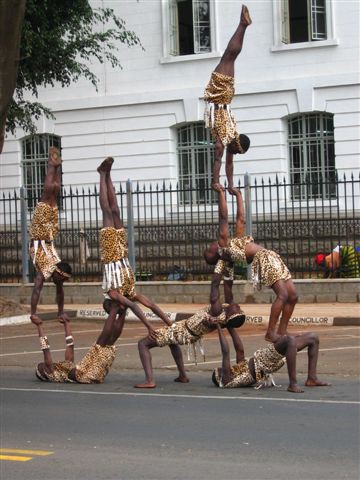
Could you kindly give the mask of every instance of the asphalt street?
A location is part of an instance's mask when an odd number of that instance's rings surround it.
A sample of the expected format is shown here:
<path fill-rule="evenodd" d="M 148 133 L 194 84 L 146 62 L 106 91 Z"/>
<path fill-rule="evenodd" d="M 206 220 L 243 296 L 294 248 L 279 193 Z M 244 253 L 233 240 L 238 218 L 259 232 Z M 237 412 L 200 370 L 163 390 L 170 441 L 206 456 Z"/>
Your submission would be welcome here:
<path fill-rule="evenodd" d="M 244 479 L 359 479 L 359 411 L 359 327 L 320 327 L 316 329 L 320 336 L 319 377 L 332 383 L 331 387 L 305 388 L 304 394 L 291 394 L 286 391 L 286 369 L 279 372 L 275 378 L 282 387 L 262 390 L 247 389 L 219 390 L 211 384 L 211 371 L 220 361 L 216 335 L 207 336 L 205 362 L 196 364 L 184 354 L 191 382 L 185 385 L 174 383 L 175 369 L 168 348 L 152 350 L 158 388 L 148 391 L 137 391 L 132 386 L 144 378 L 136 348 L 137 340 L 146 333 L 140 323 L 128 323 L 118 343 L 118 353 L 114 366 L 103 385 L 85 385 L 41 383 L 34 377 L 34 367 L 41 357 L 35 332 L 31 325 L 5 327 L 1 328 L 1 431 L 0 472 L 3 479 L 62 479 L 160 479 Z M 102 322 L 74 322 L 73 329 L 77 351 L 76 358 L 80 359 L 96 338 Z M 45 325 L 55 359 L 62 359 L 64 342 L 60 324 L 50 320 Z M 241 331 L 247 355 L 265 344 L 263 328 L 250 326 Z M 303 383 L 306 377 L 307 355 L 301 352 L 298 356 L 299 384 Z"/>

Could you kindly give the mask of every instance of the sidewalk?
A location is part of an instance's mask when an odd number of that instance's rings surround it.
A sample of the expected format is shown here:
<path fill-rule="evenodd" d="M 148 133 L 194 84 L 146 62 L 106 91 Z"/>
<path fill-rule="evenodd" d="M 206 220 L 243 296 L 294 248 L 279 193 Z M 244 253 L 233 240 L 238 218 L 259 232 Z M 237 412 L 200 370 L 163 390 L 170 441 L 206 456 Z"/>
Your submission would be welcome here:
<path fill-rule="evenodd" d="M 291 323 L 299 325 L 318 325 L 323 324 L 328 326 L 347 325 L 360 326 L 360 303 L 330 303 L 320 304 L 316 303 L 308 304 L 300 303 L 296 305 L 293 315 Z M 158 304 L 163 311 L 170 314 L 173 320 L 179 320 L 188 317 L 205 306 L 205 304 L 175 304 Z M 267 323 L 270 312 L 271 304 L 244 304 L 242 307 L 247 316 L 247 322 L 256 324 Z M 69 310 L 76 311 L 76 317 L 89 319 L 94 318 L 105 318 L 106 315 L 100 304 L 73 304 L 69 306 Z M 56 307 L 49 305 L 39 306 L 39 312 L 45 312 L 56 311 Z M 128 320 L 139 320 L 132 314 L 128 316 Z M 153 315 L 150 311 L 148 315 L 150 320 L 155 319 Z M 90 314 L 95 311 L 94 317 Z M 143 309 L 148 312 L 145 308 Z"/>
<path fill-rule="evenodd" d="M 322 304 L 316 303 L 307 304 L 303 303 L 299 303 L 295 308 L 290 324 L 301 326 L 333 326 L 360 326 L 360 303 L 326 303 Z M 69 304 L 66 309 L 69 316 L 73 319 L 102 320 L 106 318 L 106 314 L 100 304 Z M 169 315 L 172 320 L 180 320 L 188 317 L 205 306 L 205 304 L 159 304 L 160 308 Z M 242 307 L 247 316 L 247 323 L 260 325 L 267 323 L 270 312 L 271 304 L 243 304 Z M 30 323 L 29 313 L 18 316 L 12 316 L 0 318 L 0 326 L 24 324 Z M 54 304 L 50 305 L 38 305 L 38 312 L 44 320 L 56 318 L 57 306 Z M 147 309 L 142 307 L 150 321 L 159 319 Z M 127 321 L 140 321 L 129 311 Z"/>

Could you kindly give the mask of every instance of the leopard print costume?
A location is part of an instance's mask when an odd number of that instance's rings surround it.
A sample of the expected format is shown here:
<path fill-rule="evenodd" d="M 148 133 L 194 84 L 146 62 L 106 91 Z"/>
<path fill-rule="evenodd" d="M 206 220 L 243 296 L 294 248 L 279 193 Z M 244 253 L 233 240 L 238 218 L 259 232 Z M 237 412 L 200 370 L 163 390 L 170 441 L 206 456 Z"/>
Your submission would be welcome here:
<path fill-rule="evenodd" d="M 75 377 L 77 382 L 86 384 L 97 383 L 103 383 L 115 359 L 116 349 L 114 345 L 110 346 L 105 346 L 103 347 L 95 343 L 95 344 L 91 346 L 89 350 L 77 366 L 76 364 Z"/>
<path fill-rule="evenodd" d="M 56 206 L 53 207 L 48 204 L 43 202 L 39 202 L 36 206 L 32 218 L 31 224 L 29 230 L 30 238 L 34 240 L 44 240 L 48 242 L 53 241 L 56 237 L 58 233 L 59 229 L 58 218 L 58 207 Z"/>
<path fill-rule="evenodd" d="M 271 344 L 267 347 L 256 351 L 253 356 L 255 369 L 256 378 L 253 377 L 249 368 L 249 360 L 247 359 L 238 364 L 233 365 L 231 368 L 231 373 L 233 377 L 231 381 L 225 385 L 222 383 L 222 379 L 219 374 L 219 369 L 214 370 L 215 377 L 220 388 L 239 388 L 251 386 L 258 388 L 266 384 L 267 380 L 271 374 L 279 370 L 285 363 L 283 356 L 277 351 L 273 344 Z M 272 379 L 272 385 L 275 385 Z"/>
<path fill-rule="evenodd" d="M 100 234 L 100 243 L 101 261 L 103 264 L 103 280 L 102 287 L 105 294 L 110 290 L 115 290 L 122 295 L 130 299 L 134 298 L 135 294 L 135 276 L 128 260 L 128 246 L 126 230 L 123 228 L 117 230 L 113 227 L 106 227 L 101 229 Z"/>
<path fill-rule="evenodd" d="M 254 288 L 261 290 L 263 285 L 270 287 L 275 283 L 280 280 L 286 281 L 291 279 L 291 275 L 290 272 L 278 254 L 272 250 L 262 249 L 255 254 L 252 263 L 251 277 Z"/>
<path fill-rule="evenodd" d="M 174 344 L 177 345 L 185 345 L 193 343 L 197 341 L 206 334 L 215 330 L 214 326 L 210 324 L 208 320 L 212 318 L 209 312 L 211 307 L 207 306 L 196 313 L 187 319 L 175 322 L 170 326 L 161 328 L 156 330 L 156 340 L 157 346 L 161 347 Z M 225 325 L 227 321 L 224 309 L 219 316 L 215 317 L 220 325 Z"/>
<path fill-rule="evenodd" d="M 214 372 L 216 380 L 220 388 L 235 388 L 246 387 L 254 385 L 256 381 L 253 377 L 249 369 L 248 360 L 245 360 L 240 363 L 232 366 L 231 369 L 232 380 L 226 384 L 223 384 L 222 378 L 219 374 L 219 369 L 215 369 Z"/>
<path fill-rule="evenodd" d="M 69 373 L 75 366 L 74 362 L 68 361 L 61 361 L 53 363 L 53 372 L 49 373 L 44 370 L 41 374 L 38 367 L 36 371 L 36 376 L 43 381 L 47 381 L 57 383 L 74 383 L 69 377 Z"/>
<path fill-rule="evenodd" d="M 229 280 L 233 281 L 234 279 L 234 268 L 233 264 L 221 259 L 219 260 L 218 260 L 215 267 L 214 272 L 220 275 L 223 275 L 223 279 L 225 280 Z"/>
<path fill-rule="evenodd" d="M 59 230 L 58 217 L 58 210 L 57 206 L 52 207 L 48 204 L 40 201 L 35 208 L 29 230 L 31 240 L 29 252 L 36 270 L 44 276 L 45 280 L 50 278 L 56 268 L 56 264 L 60 262 L 60 258 L 53 243 L 54 238 L 57 236 Z"/>
<path fill-rule="evenodd" d="M 256 377 L 256 382 L 260 382 L 264 380 L 266 374 L 270 374 L 275 372 L 279 370 L 285 363 L 283 356 L 278 352 L 273 344 L 269 344 L 267 348 L 260 349 L 255 352 L 253 356 L 254 357 L 254 361 Z"/>
<path fill-rule="evenodd" d="M 291 274 L 279 255 L 274 251 L 266 249 L 262 249 L 255 254 L 251 263 L 252 263 L 251 278 L 254 289 L 260 289 L 264 286 L 270 287 L 275 283 L 280 280 L 286 281 L 291 279 Z M 246 262 L 246 245 L 254 241 L 253 237 L 249 236 L 244 236 L 242 237 L 236 237 L 231 239 L 228 247 L 223 248 L 219 248 L 219 252 L 220 256 L 224 251 L 230 255 L 233 262 Z M 217 272 L 221 274 L 221 263 Z"/>
<path fill-rule="evenodd" d="M 227 145 L 235 139 L 240 146 L 239 135 L 236 130 L 236 121 L 231 112 L 230 104 L 234 95 L 234 78 L 214 71 L 204 93 L 204 99 L 206 103 L 205 114 L 205 124 L 207 128 L 210 128 L 215 141 L 218 136 L 225 147 Z"/>

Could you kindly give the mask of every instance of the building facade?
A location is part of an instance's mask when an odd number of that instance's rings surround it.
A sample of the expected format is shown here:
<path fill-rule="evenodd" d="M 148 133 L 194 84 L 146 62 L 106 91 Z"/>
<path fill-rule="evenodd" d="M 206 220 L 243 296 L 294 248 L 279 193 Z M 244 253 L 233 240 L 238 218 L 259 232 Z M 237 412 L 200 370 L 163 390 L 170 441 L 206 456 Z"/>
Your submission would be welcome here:
<path fill-rule="evenodd" d="M 205 87 L 239 21 L 241 4 L 236 0 L 143 0 L 135 1 L 91 0 L 93 7 L 111 7 L 140 38 L 143 48 L 119 46 L 122 69 L 114 70 L 109 64 L 92 66 L 99 79 L 98 92 L 85 79 L 66 89 L 54 87 L 41 90 L 39 100 L 53 110 L 56 119 L 38 121 L 38 136 L 28 137 L 21 131 L 7 137 L 1 160 L 1 192 L 6 193 L 23 186 L 31 197 L 37 197 L 42 187 L 48 147 L 54 144 L 62 148 L 64 186 L 92 188 L 98 181 L 96 168 L 101 160 L 109 155 L 115 157 L 114 182 L 124 182 L 128 179 L 147 185 L 165 182 L 184 187 L 191 184 L 200 190 L 210 183 L 213 153 L 209 132 L 205 131 L 203 119 L 204 103 L 202 98 Z M 246 154 L 234 157 L 234 177 L 237 182 L 247 172 L 253 177 L 282 178 L 294 185 L 288 195 L 295 201 L 321 198 L 330 202 L 335 193 L 331 188 L 333 176 L 359 175 L 360 116 L 359 89 L 359 34 L 360 2 L 344 0 L 248 0 L 247 4 L 253 21 L 246 33 L 243 50 L 236 61 L 235 92 L 232 107 L 240 132 L 250 136 L 251 146 Z M 302 186 L 306 177 L 314 187 L 307 189 Z M 328 186 L 323 190 L 316 187 L 324 178 Z"/>

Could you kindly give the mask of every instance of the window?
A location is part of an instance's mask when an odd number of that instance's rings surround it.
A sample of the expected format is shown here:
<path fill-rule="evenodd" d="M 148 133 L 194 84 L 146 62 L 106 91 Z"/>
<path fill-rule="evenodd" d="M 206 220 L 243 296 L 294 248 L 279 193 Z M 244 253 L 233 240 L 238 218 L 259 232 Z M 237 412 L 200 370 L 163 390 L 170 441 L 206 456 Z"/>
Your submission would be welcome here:
<path fill-rule="evenodd" d="M 212 174 L 212 169 L 214 154 L 214 147 L 209 130 L 205 128 L 204 122 L 185 125 L 177 129 L 177 145 L 179 172 L 179 181 L 181 200 L 182 204 L 198 203 L 203 204 L 214 203 L 215 199 L 214 192 L 210 189 Z"/>
<path fill-rule="evenodd" d="M 170 47 L 168 53 L 173 56 L 178 56 L 211 52 L 210 4 L 210 0 L 169 0 L 168 4 L 169 8 L 169 41 Z"/>
<path fill-rule="evenodd" d="M 280 0 L 273 2 L 274 28 L 274 34 L 275 46 L 271 49 L 274 51 L 289 48 L 305 48 L 319 46 L 335 45 L 339 43 L 334 37 L 333 0 Z"/>
<path fill-rule="evenodd" d="M 40 198 L 42 194 L 43 186 L 47 168 L 48 153 L 51 146 L 54 146 L 61 150 L 61 138 L 56 136 L 47 134 L 42 134 L 38 135 L 30 136 L 22 140 L 22 158 L 23 184 L 27 192 L 28 204 L 29 209 L 33 209 Z"/>
<path fill-rule="evenodd" d="M 322 199 L 336 198 L 336 194 L 335 177 L 336 179 L 334 144 L 334 136 L 333 115 L 326 113 L 309 113 L 288 118 L 289 142 L 290 174 L 290 180 L 293 200 Z"/>

